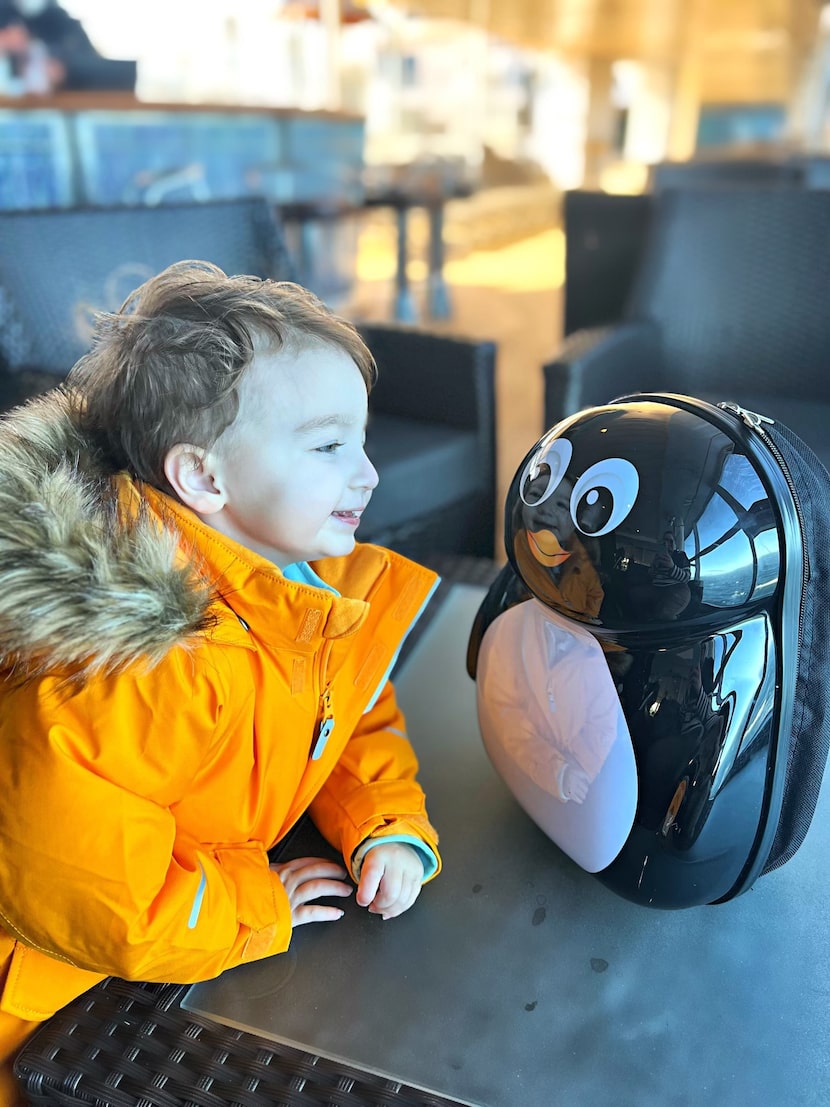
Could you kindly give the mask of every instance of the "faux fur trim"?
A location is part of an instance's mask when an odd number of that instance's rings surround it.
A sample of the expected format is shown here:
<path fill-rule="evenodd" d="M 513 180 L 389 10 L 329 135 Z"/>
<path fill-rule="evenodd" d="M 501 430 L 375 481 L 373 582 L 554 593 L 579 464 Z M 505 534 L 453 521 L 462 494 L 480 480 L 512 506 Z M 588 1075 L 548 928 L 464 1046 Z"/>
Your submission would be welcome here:
<path fill-rule="evenodd" d="M 112 476 L 104 471 L 70 417 L 67 396 L 55 389 L 12 411 L 0 420 L 0 668 L 24 680 L 53 671 L 75 679 L 118 670 L 139 660 L 153 666 L 171 649 L 203 631 L 211 624 L 209 588 L 194 569 L 177 563 L 178 536 L 145 513 L 129 519 L 118 509 Z"/>

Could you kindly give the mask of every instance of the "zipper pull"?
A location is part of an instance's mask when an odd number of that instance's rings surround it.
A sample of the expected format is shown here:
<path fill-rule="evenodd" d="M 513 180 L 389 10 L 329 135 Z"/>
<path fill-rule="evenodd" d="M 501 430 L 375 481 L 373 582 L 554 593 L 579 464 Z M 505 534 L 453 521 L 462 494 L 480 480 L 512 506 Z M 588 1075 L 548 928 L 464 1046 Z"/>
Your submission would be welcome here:
<path fill-rule="evenodd" d="M 774 425 L 776 420 L 743 408 L 735 402 L 721 402 L 717 406 L 734 414 L 743 421 L 746 425 L 755 430 L 761 430 L 763 424 Z"/>
<path fill-rule="evenodd" d="M 322 697 L 323 705 L 323 718 L 319 725 L 318 732 L 311 751 L 311 760 L 317 760 L 322 756 L 329 738 L 335 726 L 335 719 L 332 713 L 330 691 L 327 686 Z"/>

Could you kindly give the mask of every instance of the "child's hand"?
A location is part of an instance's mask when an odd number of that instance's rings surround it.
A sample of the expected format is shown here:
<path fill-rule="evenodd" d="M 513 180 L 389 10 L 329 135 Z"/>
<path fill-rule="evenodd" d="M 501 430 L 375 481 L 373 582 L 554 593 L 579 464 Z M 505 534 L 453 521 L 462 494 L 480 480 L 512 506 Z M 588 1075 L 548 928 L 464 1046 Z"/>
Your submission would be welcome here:
<path fill-rule="evenodd" d="M 271 869 L 278 875 L 287 893 L 291 908 L 292 926 L 318 921 L 333 921 L 342 917 L 343 911 L 336 907 L 313 903 L 318 898 L 329 896 L 345 897 L 351 894 L 352 886 L 344 881 L 348 875 L 345 869 L 336 863 L 319 858 L 306 857 L 269 865 Z"/>
<path fill-rule="evenodd" d="M 404 843 L 390 843 L 373 846 L 365 855 L 356 897 L 359 905 L 367 907 L 370 912 L 380 914 L 385 919 L 396 917 L 412 906 L 419 894 L 424 874 L 423 862 L 414 848 Z"/>
<path fill-rule="evenodd" d="M 586 797 L 588 792 L 590 781 L 587 775 L 583 770 L 572 765 L 567 765 L 562 775 L 563 798 L 581 805 Z"/>

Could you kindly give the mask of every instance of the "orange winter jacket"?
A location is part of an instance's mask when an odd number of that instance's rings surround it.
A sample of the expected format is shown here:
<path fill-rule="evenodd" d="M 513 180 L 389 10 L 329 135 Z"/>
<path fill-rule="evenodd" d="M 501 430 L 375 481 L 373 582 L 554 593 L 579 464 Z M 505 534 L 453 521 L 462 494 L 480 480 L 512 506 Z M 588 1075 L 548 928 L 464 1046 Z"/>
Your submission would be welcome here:
<path fill-rule="evenodd" d="M 4 673 L 0 722 L 0 977 L 0 1010 L 29 1020 L 46 1017 L 103 976 L 182 982 L 205 980 L 238 963 L 285 951 L 292 936 L 289 901 L 265 854 L 307 810 L 350 867 L 353 852 L 367 836 L 414 834 L 437 853 L 413 754 L 388 676 L 396 651 L 435 585 L 434 574 L 384 549 L 359 545 L 350 557 L 316 562 L 314 568 L 339 594 L 287 580 L 273 565 L 204 525 L 194 514 L 160 493 L 97 470 L 58 397 L 51 396 L 14 414 L 0 432 L 0 658 Z"/>

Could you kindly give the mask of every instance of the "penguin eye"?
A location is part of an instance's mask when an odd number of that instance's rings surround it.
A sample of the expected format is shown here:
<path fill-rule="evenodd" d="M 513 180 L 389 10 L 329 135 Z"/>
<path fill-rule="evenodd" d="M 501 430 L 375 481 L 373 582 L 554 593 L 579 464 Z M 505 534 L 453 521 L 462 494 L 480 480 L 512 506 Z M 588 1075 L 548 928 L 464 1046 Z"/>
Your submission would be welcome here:
<path fill-rule="evenodd" d="M 629 461 L 619 458 L 610 458 L 594 464 L 578 479 L 571 494 L 570 505 L 571 515 L 578 529 L 584 534 L 595 537 L 601 536 L 616 528 L 629 514 L 636 500 L 639 488 L 639 477 L 636 469 Z"/>
<path fill-rule="evenodd" d="M 572 444 L 565 439 L 555 439 L 551 441 L 544 440 L 525 467 L 519 483 L 519 494 L 522 501 L 529 506 L 536 506 L 548 498 L 559 485 L 566 471 L 572 455 Z"/>

